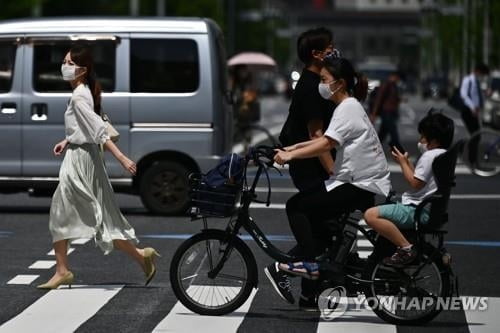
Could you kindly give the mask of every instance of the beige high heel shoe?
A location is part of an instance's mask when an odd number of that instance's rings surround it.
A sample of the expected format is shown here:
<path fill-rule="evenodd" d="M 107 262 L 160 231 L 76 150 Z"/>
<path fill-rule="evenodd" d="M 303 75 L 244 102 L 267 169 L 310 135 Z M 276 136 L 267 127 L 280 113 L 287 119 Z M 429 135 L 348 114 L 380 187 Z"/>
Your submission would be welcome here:
<path fill-rule="evenodd" d="M 56 289 L 61 285 L 69 285 L 70 290 L 74 280 L 74 276 L 72 272 L 71 271 L 67 271 L 64 276 L 63 276 L 57 280 L 51 283 L 46 282 L 48 283 L 41 284 L 37 286 L 37 289 Z"/>
<path fill-rule="evenodd" d="M 155 275 L 156 273 L 156 269 L 154 261 L 156 257 L 161 257 L 159 253 L 153 248 L 149 247 L 143 249 L 144 253 L 143 255 L 145 264 L 144 274 L 145 272 L 146 280 L 145 285 L 148 285 Z"/>

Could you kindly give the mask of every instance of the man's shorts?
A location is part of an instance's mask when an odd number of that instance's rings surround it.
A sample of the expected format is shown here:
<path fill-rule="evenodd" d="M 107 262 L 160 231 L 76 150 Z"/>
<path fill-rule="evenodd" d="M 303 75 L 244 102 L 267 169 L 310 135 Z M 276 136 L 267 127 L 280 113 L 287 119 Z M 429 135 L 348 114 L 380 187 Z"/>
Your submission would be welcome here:
<path fill-rule="evenodd" d="M 407 205 L 397 202 L 398 203 L 378 206 L 379 212 L 379 216 L 388 220 L 394 223 L 398 228 L 403 229 L 413 229 L 415 224 L 414 220 L 414 216 L 416 208 L 415 206 Z M 423 208 L 421 216 L 421 223 L 426 224 L 429 219 L 429 215 L 427 210 Z"/>

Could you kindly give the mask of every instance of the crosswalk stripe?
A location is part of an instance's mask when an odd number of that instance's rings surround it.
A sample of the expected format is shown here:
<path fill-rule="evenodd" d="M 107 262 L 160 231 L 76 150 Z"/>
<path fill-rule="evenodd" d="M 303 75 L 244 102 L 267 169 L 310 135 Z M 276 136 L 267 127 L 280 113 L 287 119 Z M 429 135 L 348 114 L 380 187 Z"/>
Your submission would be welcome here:
<path fill-rule="evenodd" d="M 500 323 L 499 317 L 500 309 L 500 298 L 494 297 L 488 297 L 488 308 L 483 311 L 478 310 L 472 311 L 464 310 L 470 333 L 496 333 L 500 330 L 498 327 Z"/>
<path fill-rule="evenodd" d="M 73 245 L 75 244 L 77 245 L 81 245 L 85 244 L 89 241 L 91 240 L 86 238 L 80 238 L 82 239 L 78 239 L 71 241 L 72 246 Z"/>
<path fill-rule="evenodd" d="M 321 320 L 318 324 L 317 333 L 327 333 L 336 332 L 349 333 L 351 332 L 356 333 L 360 332 L 381 333 L 386 333 L 388 332 L 393 333 L 397 332 L 397 326 L 386 323 L 377 317 L 374 312 L 365 308 L 362 308 L 358 310 L 354 308 L 351 304 L 346 312 L 341 316 L 331 321 Z"/>
<path fill-rule="evenodd" d="M 366 259 L 372 252 L 373 251 L 358 251 L 358 254 L 360 258 Z"/>
<path fill-rule="evenodd" d="M 182 333 L 184 332 L 188 333 L 200 331 L 200 327 L 204 333 L 213 333 L 236 332 L 244 319 L 246 314 L 249 310 L 252 302 L 258 290 L 254 289 L 249 298 L 243 305 L 232 314 L 225 316 L 204 316 L 195 314 L 178 302 L 176 304 L 167 316 L 157 325 L 152 333 L 171 332 Z"/>
<path fill-rule="evenodd" d="M 23 312 L 0 327 L 0 333 L 8 333 L 31 332 L 43 333 L 64 332 L 73 332 L 83 323 L 91 317 L 103 306 L 123 288 L 123 285 L 107 285 L 89 286 L 83 285 L 81 286 L 75 286 L 71 289 L 65 287 L 50 291 L 27 308 Z"/>
<path fill-rule="evenodd" d="M 47 255 L 51 256 L 55 256 L 55 251 L 52 249 Z M 67 252 L 67 255 L 71 254 L 75 249 L 73 248 L 69 248 Z"/>
<path fill-rule="evenodd" d="M 49 269 L 56 265 L 56 261 L 52 260 L 38 260 L 31 265 L 30 264 L 29 269 Z"/>
<path fill-rule="evenodd" d="M 28 285 L 30 284 L 40 276 L 38 275 L 17 275 L 12 279 L 7 282 L 7 284 L 20 285 Z"/>
<path fill-rule="evenodd" d="M 362 239 L 358 239 L 357 242 L 357 246 L 360 247 L 369 247 L 369 248 L 373 247 L 372 243 L 368 240 Z"/>

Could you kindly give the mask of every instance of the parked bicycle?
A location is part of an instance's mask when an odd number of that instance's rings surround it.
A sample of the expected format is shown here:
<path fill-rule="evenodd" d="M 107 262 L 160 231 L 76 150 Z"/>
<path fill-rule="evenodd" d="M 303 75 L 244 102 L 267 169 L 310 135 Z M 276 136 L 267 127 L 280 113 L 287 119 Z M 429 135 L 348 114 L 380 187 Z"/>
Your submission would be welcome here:
<path fill-rule="evenodd" d="M 457 283 L 451 267 L 451 257 L 443 245 L 446 231 L 442 229 L 447 220 L 447 206 L 451 189 L 454 185 L 454 173 L 459 145 L 455 146 L 435 160 L 432 167 L 439 190 L 417 207 L 415 229 L 407 234 L 418 248 L 419 256 L 412 265 L 396 268 L 383 265 L 381 260 L 395 251 L 391 243 L 371 230 L 366 230 L 352 212 L 326 222 L 331 232 L 331 243 L 326 252 L 316 258 L 320 266 L 320 280 L 323 289 L 343 285 L 351 296 L 364 294 L 373 310 L 381 319 L 394 324 L 423 324 L 433 319 L 441 310 L 437 301 L 450 298 L 457 290 Z M 258 285 L 258 267 L 253 253 L 238 235 L 241 229 L 245 229 L 268 256 L 279 262 L 294 262 L 303 259 L 288 255 L 275 247 L 261 230 L 249 213 L 250 204 L 257 201 L 256 188 L 262 175 L 266 175 L 268 186 L 266 205 L 270 205 L 271 189 L 268 170 L 273 168 L 274 148 L 261 146 L 256 148 L 251 148 L 245 158 L 244 178 L 242 184 L 227 184 L 224 189 L 208 190 L 200 175 L 193 175 L 191 179 L 193 201 L 192 220 L 202 220 L 203 226 L 202 231 L 183 242 L 174 254 L 170 269 L 170 279 L 173 290 L 180 302 L 193 312 L 204 315 L 223 315 L 234 311 L 243 304 Z M 373 253 L 366 259 L 360 259 L 354 245 L 358 231 L 373 245 Z M 209 228 L 208 221 L 209 217 L 228 218 L 228 222 L 224 230 Z M 420 300 L 426 298 L 435 301 L 417 309 L 409 308 L 407 303 L 416 298 Z M 424 226 L 419 222 L 422 209 L 430 205 L 430 222 Z M 247 177 L 248 165 L 253 162 L 257 168 L 253 181 Z"/>

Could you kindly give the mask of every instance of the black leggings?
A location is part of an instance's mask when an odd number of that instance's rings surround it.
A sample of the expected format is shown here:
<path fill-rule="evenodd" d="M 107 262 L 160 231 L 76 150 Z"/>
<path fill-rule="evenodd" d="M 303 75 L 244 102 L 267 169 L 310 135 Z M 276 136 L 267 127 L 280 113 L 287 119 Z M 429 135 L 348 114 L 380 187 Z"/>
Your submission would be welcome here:
<path fill-rule="evenodd" d="M 328 237 L 329 233 L 324 223 L 326 219 L 335 217 L 358 208 L 360 203 L 364 203 L 364 209 L 374 205 L 374 193 L 359 188 L 351 184 L 343 184 L 328 192 L 324 191 L 312 192 L 300 192 L 291 197 L 286 204 L 286 210 L 290 226 L 298 244 L 298 251 L 303 255 L 305 260 L 312 260 L 324 250 L 323 246 L 319 246 L 317 241 L 326 236 Z"/>

